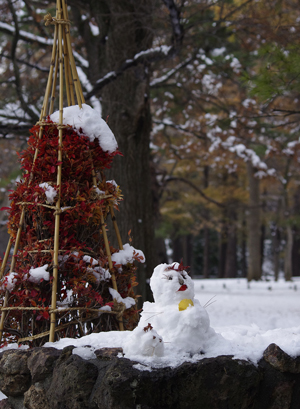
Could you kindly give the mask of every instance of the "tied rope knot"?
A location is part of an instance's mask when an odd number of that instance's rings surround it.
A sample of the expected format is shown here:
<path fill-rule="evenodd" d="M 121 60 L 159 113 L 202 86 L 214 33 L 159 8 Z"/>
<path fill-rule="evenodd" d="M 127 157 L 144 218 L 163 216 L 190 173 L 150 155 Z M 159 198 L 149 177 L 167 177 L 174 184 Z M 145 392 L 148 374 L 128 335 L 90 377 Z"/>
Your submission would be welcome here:
<path fill-rule="evenodd" d="M 121 320 L 124 312 L 126 309 L 126 305 L 122 302 L 119 303 L 114 297 L 113 301 L 114 305 L 113 306 L 113 310 L 116 314 L 116 318 L 119 320 Z"/>
<path fill-rule="evenodd" d="M 66 19 L 57 19 L 52 17 L 50 13 L 49 13 L 44 16 L 45 26 L 48 26 L 52 24 L 54 25 L 57 24 L 65 24 L 70 25 L 70 20 Z"/>

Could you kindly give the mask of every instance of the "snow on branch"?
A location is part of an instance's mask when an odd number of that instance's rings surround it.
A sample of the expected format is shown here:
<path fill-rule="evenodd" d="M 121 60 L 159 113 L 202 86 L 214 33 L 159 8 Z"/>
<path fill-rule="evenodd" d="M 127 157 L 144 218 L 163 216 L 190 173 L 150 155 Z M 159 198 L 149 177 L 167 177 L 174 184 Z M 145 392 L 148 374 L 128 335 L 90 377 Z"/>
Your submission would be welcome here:
<path fill-rule="evenodd" d="M 193 57 L 189 57 L 172 69 L 169 72 L 162 76 L 158 78 L 153 79 L 150 83 L 150 87 L 157 87 L 162 84 L 164 83 L 175 74 L 182 68 L 189 64 L 193 59 Z"/>
<path fill-rule="evenodd" d="M 20 39 L 27 42 L 36 42 L 41 45 L 53 46 L 53 40 L 51 39 L 46 38 L 30 33 L 24 30 L 19 30 L 19 39 Z M 0 31 L 10 35 L 15 35 L 16 31 L 15 27 L 3 22 L 0 22 Z M 80 62 L 83 67 L 89 67 L 89 64 L 87 60 L 86 60 L 75 51 L 73 51 L 73 54 L 79 63 Z"/>
<path fill-rule="evenodd" d="M 204 133 L 200 133 L 200 134 L 190 130 L 184 126 L 183 126 L 176 124 L 170 120 L 169 119 L 159 120 L 153 119 L 153 123 L 154 123 L 160 126 L 161 125 L 164 126 L 169 126 L 181 132 L 195 136 L 196 138 L 205 140 L 206 139 L 206 135 Z M 160 127 L 158 128 L 161 129 Z"/>
<path fill-rule="evenodd" d="M 27 32 L 23 30 L 19 30 L 19 38 L 25 41 L 33 42 L 37 42 L 42 45 L 53 45 L 53 40 L 51 39 L 47 39 L 37 35 Z M 5 32 L 3 33 L 14 35 L 16 31 L 15 27 L 3 22 L 0 22 L 0 31 Z"/>
<path fill-rule="evenodd" d="M 152 62 L 161 60 L 171 55 L 174 47 L 163 45 L 161 46 L 142 51 L 138 53 L 131 59 L 126 60 L 118 70 L 109 72 L 103 77 L 97 81 L 95 86 L 91 91 L 87 93 L 86 98 L 90 98 L 94 95 L 104 87 L 116 79 L 120 76 L 127 70 L 134 66 L 138 65 L 140 63 Z"/>

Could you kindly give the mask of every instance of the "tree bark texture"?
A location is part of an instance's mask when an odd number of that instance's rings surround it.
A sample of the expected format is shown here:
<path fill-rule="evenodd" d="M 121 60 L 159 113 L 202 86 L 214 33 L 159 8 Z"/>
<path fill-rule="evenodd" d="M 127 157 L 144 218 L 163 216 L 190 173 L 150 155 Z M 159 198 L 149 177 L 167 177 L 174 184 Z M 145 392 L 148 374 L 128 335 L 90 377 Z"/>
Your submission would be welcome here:
<path fill-rule="evenodd" d="M 231 209 L 230 216 L 231 223 L 232 224 L 228 225 L 227 236 L 226 257 L 225 264 L 225 271 L 224 278 L 232 278 L 237 276 L 237 238 L 236 219 L 236 215 L 233 209 Z"/>
<path fill-rule="evenodd" d="M 227 227 L 225 223 L 222 223 L 221 227 L 221 231 L 219 233 L 219 254 L 218 273 L 218 278 L 224 278 L 225 274 L 226 255 L 227 243 Z"/>
<path fill-rule="evenodd" d="M 151 292 L 145 281 L 151 276 L 155 263 L 153 209 L 152 203 L 149 147 L 151 127 L 151 121 L 149 97 L 149 88 L 150 68 L 144 64 L 138 64 L 127 71 L 103 89 L 101 94 L 102 112 L 102 117 L 108 120 L 108 124 L 115 135 L 121 152 L 125 156 L 115 158 L 108 178 L 115 180 L 123 192 L 124 200 L 120 206 L 120 213 L 116 212 L 117 221 L 123 241 L 128 243 L 128 232 L 131 231 L 132 241 L 133 246 L 142 250 L 146 257 L 146 263 L 139 267 L 137 277 L 139 284 L 136 292 L 142 296 L 142 300 L 151 299 Z M 119 68 L 126 60 L 131 59 L 138 53 L 151 48 L 153 39 L 151 21 L 154 4 L 154 0 L 143 0 L 139 1 L 129 0 L 89 0 L 87 2 L 100 30 L 99 36 L 93 37 L 87 24 L 80 20 L 79 26 L 89 52 L 89 78 L 92 83 L 106 74 Z"/>
<path fill-rule="evenodd" d="M 287 281 L 291 281 L 292 277 L 292 259 L 293 239 L 293 233 L 292 228 L 289 224 L 286 229 L 286 246 L 285 253 L 284 268 L 284 272 L 285 280 Z"/>
<path fill-rule="evenodd" d="M 261 265 L 261 243 L 260 239 L 261 235 L 261 218 L 260 203 L 259 180 L 254 176 L 255 170 L 249 161 L 247 164 L 247 171 L 249 187 L 249 204 L 247 225 L 248 235 L 248 252 L 249 256 L 248 263 L 248 276 L 247 274 L 248 281 L 255 280 L 259 280 L 262 274 Z"/>

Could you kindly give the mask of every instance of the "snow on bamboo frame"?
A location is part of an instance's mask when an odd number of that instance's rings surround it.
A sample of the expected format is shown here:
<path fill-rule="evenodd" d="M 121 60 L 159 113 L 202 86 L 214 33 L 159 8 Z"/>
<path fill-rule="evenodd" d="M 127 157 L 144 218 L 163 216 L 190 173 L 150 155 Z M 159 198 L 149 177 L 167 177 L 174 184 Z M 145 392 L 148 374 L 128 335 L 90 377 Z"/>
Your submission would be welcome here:
<path fill-rule="evenodd" d="M 64 336 L 80 336 L 97 327 L 104 314 L 107 318 L 103 325 L 107 329 L 116 329 L 113 317 L 117 319 L 119 329 L 124 330 L 123 317 L 128 329 L 134 328 L 138 318 L 135 308 L 135 296 L 132 288 L 136 285 L 134 260 L 144 261 L 143 253 L 128 245 L 123 247 L 114 212 L 121 197 L 121 193 L 115 181 L 105 181 L 104 170 L 110 166 L 114 156 L 119 154 L 115 138 L 108 126 L 96 112 L 85 103 L 72 52 L 69 29 L 70 24 L 65 0 L 57 0 L 56 18 L 45 16 L 46 25 L 54 24 L 54 38 L 50 68 L 40 120 L 32 129 L 27 149 L 21 155 L 22 168 L 25 172 L 24 177 L 11 196 L 9 227 L 10 238 L 0 271 L 2 282 L 0 292 L 4 299 L 1 310 L 0 333 L 17 334 L 18 342 L 44 340 L 49 334 L 49 341 L 54 342 L 56 332 L 62 332 Z M 109 244 L 105 222 L 107 215 L 111 216 L 119 248 L 115 249 Z M 53 113 L 58 77 L 59 109 Z M 4 275 L 10 252 L 14 244 L 14 250 L 8 274 Z M 125 261 L 123 266 L 116 254 L 121 254 Z M 64 88 L 68 107 L 64 108 Z"/>

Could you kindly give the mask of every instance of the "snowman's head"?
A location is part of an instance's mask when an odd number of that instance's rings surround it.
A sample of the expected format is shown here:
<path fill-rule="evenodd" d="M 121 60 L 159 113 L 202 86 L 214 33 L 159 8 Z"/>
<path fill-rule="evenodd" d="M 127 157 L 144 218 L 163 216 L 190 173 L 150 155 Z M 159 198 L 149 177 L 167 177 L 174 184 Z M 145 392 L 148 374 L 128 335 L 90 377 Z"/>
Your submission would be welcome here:
<path fill-rule="evenodd" d="M 160 264 L 155 268 L 150 281 L 150 286 L 153 293 L 154 301 L 163 305 L 178 304 L 183 299 L 189 299 L 194 300 L 194 284 L 191 278 L 179 263 L 174 263 L 172 264 Z"/>

